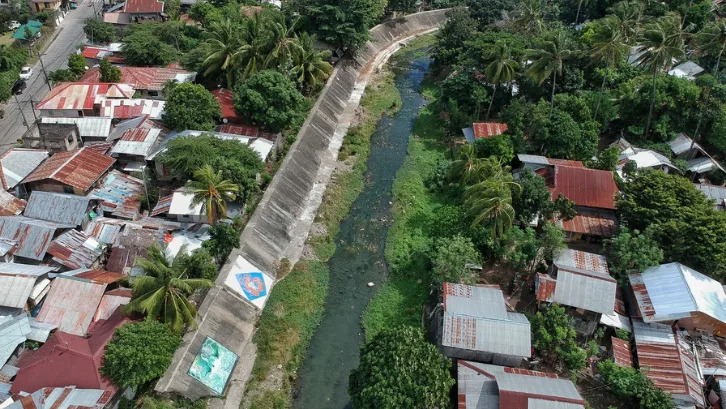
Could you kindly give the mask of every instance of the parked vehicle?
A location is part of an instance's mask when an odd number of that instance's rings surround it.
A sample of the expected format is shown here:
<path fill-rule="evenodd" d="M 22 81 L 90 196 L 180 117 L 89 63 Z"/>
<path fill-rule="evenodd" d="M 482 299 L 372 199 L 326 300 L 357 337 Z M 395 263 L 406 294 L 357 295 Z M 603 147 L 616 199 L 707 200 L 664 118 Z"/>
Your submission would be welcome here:
<path fill-rule="evenodd" d="M 33 71 L 32 67 L 27 66 L 23 66 L 18 77 L 22 80 L 28 80 L 32 77 Z"/>
<path fill-rule="evenodd" d="M 12 91 L 14 95 L 21 95 L 27 86 L 26 81 L 18 79 L 13 86 Z"/>
<path fill-rule="evenodd" d="M 73 10 L 77 9 L 77 7 L 78 7 L 76 2 L 70 2 L 69 5 L 70 9 Z"/>
<path fill-rule="evenodd" d="M 21 26 L 21 24 L 17 21 L 12 20 L 8 25 L 8 30 L 15 30 Z"/>

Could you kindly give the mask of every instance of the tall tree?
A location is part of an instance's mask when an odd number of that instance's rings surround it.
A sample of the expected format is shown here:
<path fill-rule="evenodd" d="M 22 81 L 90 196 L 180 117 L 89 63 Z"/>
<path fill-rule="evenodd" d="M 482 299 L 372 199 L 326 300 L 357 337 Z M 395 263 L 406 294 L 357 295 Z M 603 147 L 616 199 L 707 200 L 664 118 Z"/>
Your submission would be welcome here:
<path fill-rule="evenodd" d="M 578 5 L 575 19 L 574 23 L 575 27 L 578 23 L 582 6 L 585 5 L 589 4 L 589 0 L 578 0 Z"/>
<path fill-rule="evenodd" d="M 376 1 L 368 0 L 351 1 L 347 0 L 308 0 L 301 14 L 307 19 L 307 26 L 323 40 L 337 47 L 355 49 L 364 44 L 369 38 L 369 30 L 379 16 Z"/>
<path fill-rule="evenodd" d="M 591 57 L 605 63 L 603 78 L 598 99 L 593 115 L 593 119 L 596 119 L 601 103 L 610 67 L 616 66 L 626 56 L 629 51 L 629 47 L 627 43 L 626 35 L 622 30 L 623 26 L 622 21 L 617 15 L 612 14 L 598 21 L 595 25 L 592 47 L 590 53 Z"/>
<path fill-rule="evenodd" d="M 652 71 L 652 79 L 651 100 L 645 134 L 646 140 L 650 134 L 656 91 L 656 78 L 660 72 L 667 72 L 672 65 L 674 60 L 685 58 L 683 33 L 681 27 L 681 19 L 677 13 L 670 13 L 652 21 L 645 25 L 644 30 L 640 38 L 640 45 L 637 51 L 641 53 L 637 60 L 640 65 Z"/>
<path fill-rule="evenodd" d="M 696 41 L 701 52 L 712 56 L 716 54 L 716 63 L 713 70 L 713 74 L 714 78 L 719 78 L 719 70 L 722 57 L 726 48 L 726 19 L 719 18 L 702 29 L 696 36 Z M 709 107 L 713 85 L 711 81 L 707 87 L 705 105 L 700 115 L 692 140 L 690 149 L 693 153 L 695 144 L 698 138 L 702 123 L 710 107 Z"/>
<path fill-rule="evenodd" d="M 500 237 L 513 225 L 515 213 L 512 203 L 512 195 L 513 191 L 518 194 L 521 190 L 520 185 L 514 181 L 510 172 L 502 171 L 468 188 L 465 194 L 465 202 L 468 209 L 468 214 L 472 220 L 472 226 L 483 224 L 491 228 L 491 234 L 495 237 Z"/>
<path fill-rule="evenodd" d="M 183 83 L 173 87 L 173 89 L 168 93 L 164 113 L 162 119 L 167 126 L 178 131 L 189 130 L 212 130 L 216 122 L 221 116 L 221 106 L 217 99 L 206 89 L 202 85 L 189 83 Z"/>
<path fill-rule="evenodd" d="M 486 120 L 489 120 L 497 89 L 503 83 L 507 84 L 512 81 L 519 66 L 518 62 L 512 58 L 510 46 L 502 42 L 498 42 L 491 47 L 486 53 L 485 58 L 489 61 L 485 69 L 485 73 L 488 82 L 492 84 L 493 90 L 486 116 Z"/>
<path fill-rule="evenodd" d="M 470 143 L 459 148 L 457 152 L 456 160 L 451 163 L 449 170 L 449 177 L 455 180 L 463 186 L 467 186 L 475 184 L 483 180 L 491 174 L 493 168 L 500 165 L 490 158 L 483 159 L 477 156 L 475 147 Z"/>
<path fill-rule="evenodd" d="M 197 289 L 213 287 L 213 282 L 203 279 L 192 279 L 186 278 L 186 271 L 180 271 L 175 264 L 168 261 L 160 247 L 155 245 L 147 249 L 147 258 L 137 258 L 136 265 L 142 268 L 145 275 L 135 278 L 132 283 L 132 300 L 122 308 L 125 313 L 138 312 L 157 319 L 169 324 L 174 331 L 180 332 L 187 326 L 195 324 L 196 308 L 189 301 L 187 297 Z"/>
<path fill-rule="evenodd" d="M 204 75 L 208 76 L 216 72 L 224 73 L 226 81 L 226 87 L 230 89 L 234 86 L 234 75 L 237 68 L 238 57 L 243 46 L 245 45 L 240 35 L 240 28 L 239 24 L 228 18 L 220 22 L 216 22 L 212 24 L 208 32 L 209 37 L 205 40 L 204 45 L 208 51 L 202 63 L 202 67 L 204 70 Z"/>
<path fill-rule="evenodd" d="M 557 76 L 562 74 L 564 61 L 570 57 L 571 53 L 569 46 L 567 37 L 564 31 L 560 30 L 552 36 L 541 43 L 539 48 L 528 50 L 529 58 L 534 60 L 529 69 L 529 73 L 541 84 L 551 76 L 552 84 L 550 110 L 550 116 L 554 107 L 554 100 Z"/>
<path fill-rule="evenodd" d="M 241 30 L 241 37 L 245 44 L 242 46 L 237 55 L 239 62 L 239 80 L 243 82 L 259 71 L 264 69 L 271 42 L 266 29 L 262 13 L 254 13 L 246 21 Z"/>
<path fill-rule="evenodd" d="M 195 179 L 187 183 L 186 187 L 186 192 L 193 195 L 192 206 L 202 205 L 202 211 L 206 212 L 208 223 L 211 225 L 221 218 L 225 218 L 227 214 L 227 202 L 231 202 L 235 200 L 239 191 L 239 187 L 231 181 L 223 179 L 221 171 L 216 172 L 209 164 L 195 171 Z"/>
<path fill-rule="evenodd" d="M 109 59 L 104 58 L 100 63 L 100 82 L 116 83 L 121 81 L 121 73 L 120 69 L 112 65 L 108 60 Z"/>
<path fill-rule="evenodd" d="M 297 80 L 304 92 L 309 93 L 314 90 L 331 75 L 333 68 L 328 61 L 332 53 L 328 50 L 317 50 L 315 46 L 315 37 L 307 33 L 303 33 L 300 37 L 300 50 L 293 57 L 293 66 L 291 71 Z"/>
<path fill-rule="evenodd" d="M 512 22 L 516 30 L 523 34 L 534 36 L 541 34 L 545 28 L 545 24 L 543 19 L 542 4 L 539 0 L 523 0 L 515 10 Z"/>
<path fill-rule="evenodd" d="M 642 17 L 644 9 L 644 3 L 639 0 L 622 0 L 608 9 L 609 14 L 619 17 L 621 27 L 619 31 L 623 34 L 624 40 L 628 45 L 634 45 L 637 41 L 642 27 Z"/>
<path fill-rule="evenodd" d="M 301 43 L 294 31 L 299 21 L 299 17 L 288 24 L 283 16 L 271 24 L 271 35 L 272 33 L 271 44 L 272 48 L 265 59 L 265 68 L 272 68 L 285 67 L 288 63 L 292 62 L 293 56 L 302 52 Z"/>

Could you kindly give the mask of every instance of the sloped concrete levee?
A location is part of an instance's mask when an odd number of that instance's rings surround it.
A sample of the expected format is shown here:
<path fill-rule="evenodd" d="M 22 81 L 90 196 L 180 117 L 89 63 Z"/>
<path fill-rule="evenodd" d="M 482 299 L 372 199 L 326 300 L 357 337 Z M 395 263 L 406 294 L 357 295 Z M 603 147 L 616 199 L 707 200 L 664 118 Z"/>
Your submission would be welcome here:
<path fill-rule="evenodd" d="M 212 408 L 238 409 L 254 362 L 255 347 L 251 340 L 259 310 L 225 286 L 226 277 L 234 272 L 237 261 L 244 259 L 271 277 L 276 277 L 280 261 L 287 258 L 293 265 L 300 257 L 311 226 L 334 168 L 339 150 L 364 90 L 374 71 L 399 49 L 401 44 L 412 38 L 434 31 L 446 20 L 446 10 L 437 10 L 410 15 L 384 23 L 371 29 L 371 39 L 355 57 L 338 65 L 299 133 L 297 139 L 264 195 L 241 236 L 241 248 L 234 251 L 220 273 L 215 287 L 211 289 L 199 309 L 198 327 L 186 334 L 181 347 L 176 351 L 172 364 L 155 388 L 159 393 L 177 393 L 191 399 L 216 395 L 213 391 L 187 374 L 206 337 L 211 337 L 240 357 L 230 379 L 225 397 L 213 399 L 210 404 Z"/>

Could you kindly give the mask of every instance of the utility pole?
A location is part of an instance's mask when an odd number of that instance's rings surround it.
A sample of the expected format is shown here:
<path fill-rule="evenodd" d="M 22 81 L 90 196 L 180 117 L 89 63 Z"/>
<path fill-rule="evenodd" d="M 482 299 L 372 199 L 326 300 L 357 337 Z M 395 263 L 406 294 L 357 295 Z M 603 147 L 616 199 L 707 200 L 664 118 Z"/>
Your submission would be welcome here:
<path fill-rule="evenodd" d="M 46 53 L 39 55 L 39 61 L 41 65 L 42 69 L 45 79 L 47 86 L 48 84 L 49 90 L 52 90 L 52 86 L 51 85 L 46 71 L 44 65 L 42 58 L 45 54 Z"/>
<path fill-rule="evenodd" d="M 38 118 L 35 111 L 35 106 L 33 101 L 33 97 L 31 93 L 30 98 L 30 102 L 33 115 L 36 123 L 38 122 Z"/>
<path fill-rule="evenodd" d="M 28 124 L 28 123 L 23 111 L 22 106 L 20 102 L 17 97 L 17 96 L 18 95 L 13 92 L 14 97 L 17 104 L 23 120 L 23 122 L 27 129 L 29 130 L 30 128 Z"/>

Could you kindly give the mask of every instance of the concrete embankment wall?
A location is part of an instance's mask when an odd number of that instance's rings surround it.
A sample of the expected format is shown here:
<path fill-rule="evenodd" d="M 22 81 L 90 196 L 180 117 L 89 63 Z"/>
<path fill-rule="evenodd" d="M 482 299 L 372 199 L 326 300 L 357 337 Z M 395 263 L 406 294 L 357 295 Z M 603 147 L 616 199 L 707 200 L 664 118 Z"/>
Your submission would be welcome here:
<path fill-rule="evenodd" d="M 238 409 L 253 365 L 256 353 L 255 345 L 251 342 L 256 318 L 260 311 L 225 287 L 224 281 L 235 267 L 235 262 L 242 257 L 272 277 L 276 277 L 280 261 L 287 258 L 292 265 L 300 259 L 304 244 L 335 166 L 341 145 L 366 86 L 375 69 L 381 65 L 408 39 L 436 30 L 446 20 L 445 9 L 414 14 L 376 26 L 371 31 L 371 39 L 355 58 L 343 61 L 336 68 L 287 155 L 243 232 L 241 238 L 241 248 L 234 251 L 220 273 L 215 287 L 211 289 L 199 309 L 197 329 L 187 333 L 180 348 L 175 353 L 172 364 L 155 388 L 160 393 L 177 393 L 191 399 L 215 395 L 212 391 L 187 374 L 206 337 L 211 337 L 240 357 L 233 373 L 224 399 L 212 399 L 209 406 L 213 409 Z"/>

